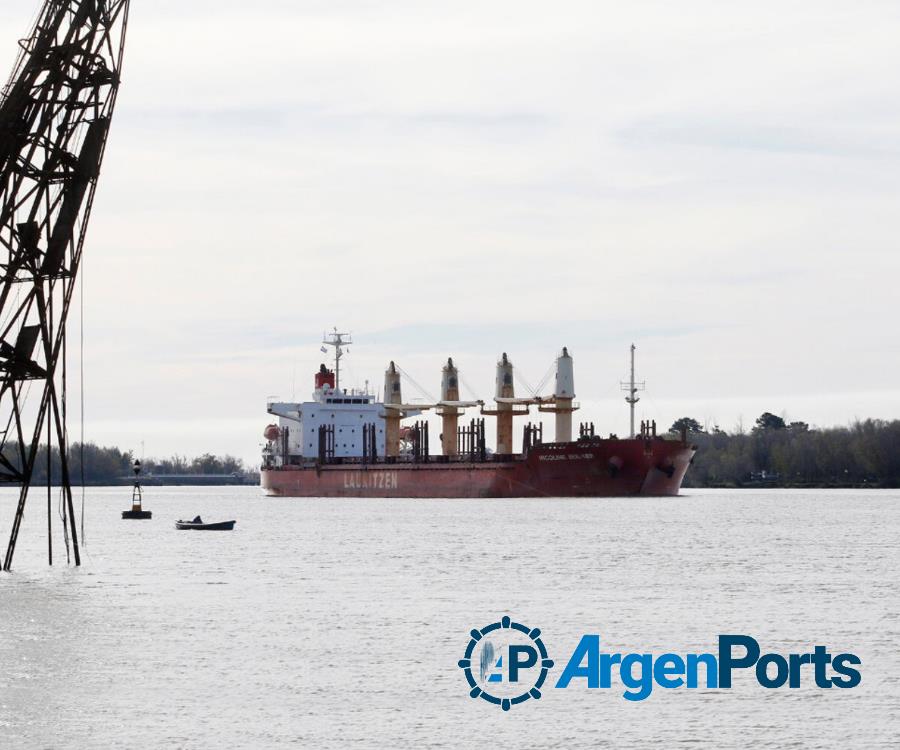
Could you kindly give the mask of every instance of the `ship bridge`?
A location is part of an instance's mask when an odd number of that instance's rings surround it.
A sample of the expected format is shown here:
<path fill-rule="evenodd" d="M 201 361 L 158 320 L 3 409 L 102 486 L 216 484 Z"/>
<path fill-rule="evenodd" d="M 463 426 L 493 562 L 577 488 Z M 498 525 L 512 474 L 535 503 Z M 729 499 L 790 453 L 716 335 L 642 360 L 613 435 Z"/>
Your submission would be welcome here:
<path fill-rule="evenodd" d="M 325 428 L 330 436 L 329 457 L 340 458 L 358 457 L 364 454 L 364 439 L 370 429 L 375 436 L 375 448 L 379 455 L 383 455 L 385 442 L 383 421 L 380 417 L 382 405 L 376 401 L 375 395 L 358 389 L 336 389 L 335 373 L 323 364 L 315 377 L 315 389 L 309 402 L 269 402 L 267 411 L 279 419 L 272 434 L 275 439 L 274 456 L 276 463 L 287 464 L 305 460 L 314 460 L 320 456 L 320 429 Z"/>

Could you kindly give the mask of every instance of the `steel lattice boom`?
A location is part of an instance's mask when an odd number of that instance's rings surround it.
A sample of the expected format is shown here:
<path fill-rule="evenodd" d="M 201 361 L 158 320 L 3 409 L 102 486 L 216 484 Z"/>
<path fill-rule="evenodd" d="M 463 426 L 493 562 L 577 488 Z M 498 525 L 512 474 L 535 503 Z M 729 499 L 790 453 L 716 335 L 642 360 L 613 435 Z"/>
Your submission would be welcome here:
<path fill-rule="evenodd" d="M 0 100 L 0 481 L 22 487 L 2 568 L 10 570 L 42 435 L 46 434 L 48 456 L 53 445 L 59 449 L 62 491 L 76 565 L 80 564 L 67 449 L 65 387 L 66 324 L 119 82 L 130 0 L 45 0 L 31 34 L 20 42 L 21 52 Z"/>

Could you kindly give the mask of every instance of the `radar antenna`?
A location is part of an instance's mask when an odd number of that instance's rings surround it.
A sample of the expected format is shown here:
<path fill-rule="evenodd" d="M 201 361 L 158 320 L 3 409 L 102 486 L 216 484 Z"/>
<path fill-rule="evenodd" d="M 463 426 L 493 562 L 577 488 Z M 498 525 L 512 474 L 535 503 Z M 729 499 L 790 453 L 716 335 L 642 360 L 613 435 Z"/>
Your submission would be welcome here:
<path fill-rule="evenodd" d="M 343 345 L 353 344 L 351 334 L 346 332 L 338 332 L 336 326 L 331 333 L 323 334 L 323 339 L 322 343 L 326 346 L 332 346 L 335 350 L 335 391 L 339 391 L 340 387 L 340 361 L 344 353 Z"/>
<path fill-rule="evenodd" d="M 2 568 L 8 571 L 11 567 L 44 426 L 48 436 L 47 454 L 59 451 L 58 476 L 53 477 L 48 464 L 48 514 L 51 482 L 60 484 L 76 567 L 81 563 L 73 503 L 66 423 L 66 324 L 119 85 L 130 0 L 45 0 L 29 35 L 20 42 L 21 49 L 12 74 L 0 97 L 0 483 L 20 486 L 17 508 Z M 26 402 L 32 389 L 40 400 Z M 47 541 L 52 565 L 52 538 Z"/>

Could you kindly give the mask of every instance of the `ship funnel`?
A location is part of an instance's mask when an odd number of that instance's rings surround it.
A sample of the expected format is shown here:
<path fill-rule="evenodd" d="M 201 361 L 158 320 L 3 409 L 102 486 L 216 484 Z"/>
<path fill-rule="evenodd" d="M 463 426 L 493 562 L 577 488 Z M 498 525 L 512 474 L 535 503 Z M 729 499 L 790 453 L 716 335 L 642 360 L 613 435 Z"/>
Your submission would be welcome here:
<path fill-rule="evenodd" d="M 400 422 L 403 414 L 397 409 L 385 409 L 382 415 L 385 425 L 385 455 L 390 458 L 398 456 L 400 451 Z M 400 376 L 395 364 L 392 360 L 385 373 L 383 404 L 402 404 L 402 396 Z"/>
<path fill-rule="evenodd" d="M 335 389 L 336 385 L 335 373 L 327 368 L 325 364 L 321 364 L 319 370 L 315 376 L 315 387 L 316 391 L 323 390 L 327 388 Z"/>
<path fill-rule="evenodd" d="M 460 410 L 455 406 L 445 406 L 441 406 L 442 426 L 441 438 L 443 455 L 448 456 L 457 455 L 457 433 Z M 452 358 L 448 358 L 447 363 L 442 369 L 441 402 L 458 402 L 460 397 L 459 392 L 459 385 L 458 370 L 454 364 Z"/>
<path fill-rule="evenodd" d="M 572 442 L 572 417 L 574 393 L 574 377 L 573 360 L 565 346 L 556 361 L 555 406 L 555 442 Z"/>

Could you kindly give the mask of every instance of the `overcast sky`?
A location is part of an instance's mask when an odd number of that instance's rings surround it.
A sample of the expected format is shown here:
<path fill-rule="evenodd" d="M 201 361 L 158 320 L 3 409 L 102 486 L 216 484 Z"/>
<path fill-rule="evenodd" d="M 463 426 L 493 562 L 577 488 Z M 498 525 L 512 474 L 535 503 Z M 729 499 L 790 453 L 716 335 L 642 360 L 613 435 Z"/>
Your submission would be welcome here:
<path fill-rule="evenodd" d="M 900 418 L 898 299 L 900 216 L 900 6 L 895 2 L 606 2 L 298 0 L 139 0 L 133 3 L 124 77 L 85 255 L 86 438 L 151 454 L 228 452 L 256 461 L 269 395 L 308 397 L 323 329 L 336 326 L 354 333 L 345 385 L 381 384 L 384 367 L 393 358 L 433 395 L 439 391 L 441 365 L 451 354 L 480 398 L 492 397 L 495 358 L 506 350 L 526 381 L 536 385 L 563 344 L 574 353 L 581 420 L 593 419 L 601 432 L 626 433 L 628 412 L 619 392 L 630 342 L 637 343 L 639 375 L 649 385 L 638 413 L 666 425 L 684 414 L 731 429 L 767 410 L 822 426 L 868 417 Z M 0 64 L 9 70 L 38 0 L 5 0 L 0 8 Z"/>

